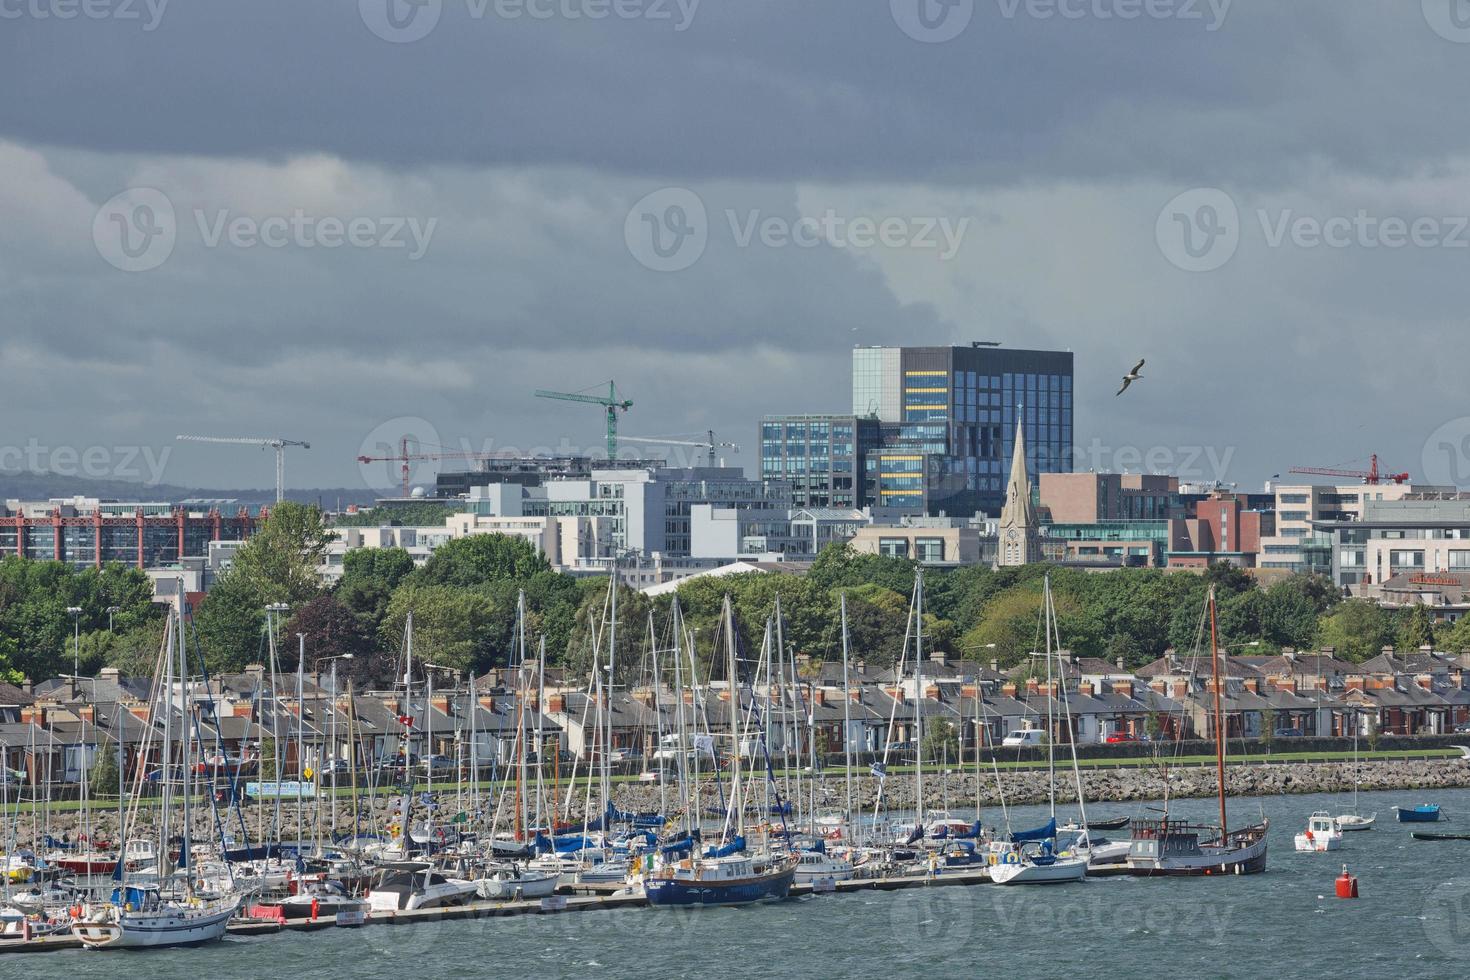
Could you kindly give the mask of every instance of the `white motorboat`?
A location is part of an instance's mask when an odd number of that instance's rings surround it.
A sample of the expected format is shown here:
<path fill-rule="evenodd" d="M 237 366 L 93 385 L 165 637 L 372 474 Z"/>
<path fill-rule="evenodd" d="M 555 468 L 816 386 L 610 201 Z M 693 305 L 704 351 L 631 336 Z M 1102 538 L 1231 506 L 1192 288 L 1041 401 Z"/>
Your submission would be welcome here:
<path fill-rule="evenodd" d="M 485 877 L 475 881 L 478 896 L 490 900 L 538 899 L 553 895 L 560 882 L 560 870 L 541 871 L 528 868 L 524 870 L 515 864 L 498 868 Z"/>
<path fill-rule="evenodd" d="M 1325 809 L 1314 812 L 1309 818 L 1308 825 L 1305 831 L 1296 835 L 1294 839 L 1295 849 L 1300 852 L 1325 852 L 1339 849 L 1342 841 L 1342 833 L 1335 819 Z"/>
<path fill-rule="evenodd" d="M 453 878 L 431 870 L 417 871 L 394 871 L 387 873 L 381 882 L 373 886 L 367 897 L 373 912 L 390 912 L 463 905 L 477 896 L 475 882 Z"/>
<path fill-rule="evenodd" d="M 311 882 L 297 893 L 276 903 L 286 919 L 319 919 L 332 918 L 341 913 L 366 912 L 370 910 L 370 904 L 367 900 L 351 896 L 338 881 Z"/>
<path fill-rule="evenodd" d="M 823 851 L 808 850 L 799 852 L 795 873 L 796 883 L 809 884 L 822 881 L 845 881 L 854 877 L 854 865 L 848 860 L 834 856 Z"/>
<path fill-rule="evenodd" d="M 73 935 L 86 947 L 92 949 L 120 949 L 192 946 L 218 941 L 225 935 L 229 922 L 237 912 L 240 900 L 236 897 L 210 902 L 161 900 L 156 891 L 142 892 L 137 889 L 128 889 L 128 903 L 122 906 L 110 904 L 86 911 L 72 926 Z"/>

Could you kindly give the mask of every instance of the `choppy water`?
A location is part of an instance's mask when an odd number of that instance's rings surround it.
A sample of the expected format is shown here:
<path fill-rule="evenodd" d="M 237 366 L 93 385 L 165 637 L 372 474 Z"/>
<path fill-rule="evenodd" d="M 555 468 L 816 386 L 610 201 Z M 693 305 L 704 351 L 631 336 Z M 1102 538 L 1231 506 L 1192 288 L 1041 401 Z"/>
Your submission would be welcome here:
<path fill-rule="evenodd" d="M 1470 832 L 1470 791 L 1362 794 L 1362 811 L 1379 811 L 1377 830 L 1349 835 L 1335 854 L 1297 854 L 1291 840 L 1313 809 L 1342 810 L 1348 799 L 1323 795 L 1236 801 L 1231 823 L 1255 817 L 1261 807 L 1272 822 L 1269 872 L 1255 877 L 1161 880 L 1117 878 L 1044 888 L 960 887 L 813 897 L 773 906 L 714 910 L 631 910 L 286 934 L 250 940 L 233 939 L 207 949 L 114 954 L 71 952 L 5 958 L 0 975 L 40 979 L 127 974 L 155 980 L 311 976 L 378 978 L 535 977 L 661 978 L 674 976 L 795 978 L 928 976 L 1096 977 L 1148 975 L 1195 977 L 1470 977 L 1470 842 L 1418 843 L 1395 821 L 1389 805 L 1440 802 L 1451 818 L 1434 829 Z M 1359 875 L 1362 898 L 1354 903 L 1333 898 L 1333 880 L 1343 862 Z M 1206 820 L 1214 811 L 1213 800 L 1176 802 L 1173 812 Z M 1013 810 L 1013 826 L 1031 826 L 1042 810 L 1034 807 Z M 1133 807 L 1100 804 L 1089 809 L 1095 818 L 1133 812 Z"/>

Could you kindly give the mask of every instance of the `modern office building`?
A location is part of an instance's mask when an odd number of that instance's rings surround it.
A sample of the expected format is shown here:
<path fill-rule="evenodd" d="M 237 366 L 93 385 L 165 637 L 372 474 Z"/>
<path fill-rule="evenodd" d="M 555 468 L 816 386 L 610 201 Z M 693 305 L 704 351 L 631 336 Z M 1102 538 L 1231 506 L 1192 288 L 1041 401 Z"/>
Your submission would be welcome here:
<path fill-rule="evenodd" d="M 1262 535 L 1257 566 L 1264 569 L 1332 574 L 1332 544 L 1315 528 L 1360 520 L 1370 503 L 1404 499 L 1415 494 L 1415 488 L 1409 484 L 1384 483 L 1379 484 L 1315 485 L 1305 484 L 1273 485 L 1275 521 L 1274 533 Z M 1356 583 L 1356 572 L 1350 570 L 1343 573 Z M 1348 584 L 1346 578 L 1338 584 Z"/>
<path fill-rule="evenodd" d="M 741 468 L 729 467 L 668 468 L 656 462 L 620 463 L 610 467 L 594 465 L 585 476 L 564 476 L 554 469 L 537 482 L 522 471 L 507 481 L 495 480 L 496 472 L 469 474 L 474 481 L 490 478 L 471 492 L 463 505 L 467 513 L 500 518 L 540 517 L 592 519 L 576 536 L 606 551 L 605 557 L 636 555 L 678 558 L 691 556 L 693 507 L 700 504 L 743 511 L 768 512 L 784 519 L 791 507 L 791 487 L 783 480 L 764 481 L 747 478 Z"/>
<path fill-rule="evenodd" d="M 852 351 L 852 414 L 766 415 L 761 424 L 761 477 L 791 481 L 796 507 L 874 508 L 876 513 L 947 515 L 998 514 L 1004 502 L 1018 411 L 1031 475 L 1069 471 L 1072 462 L 1073 356 L 1070 352 L 1019 350 L 977 343 L 966 347 L 858 347 Z"/>
<path fill-rule="evenodd" d="M 221 507 L 230 502 L 214 501 L 201 505 L 131 502 L 105 502 L 93 498 L 77 497 L 34 502 L 10 500 L 0 504 L 0 556 L 13 555 L 32 559 L 61 561 L 77 567 L 101 567 L 104 563 L 117 562 L 145 570 L 176 565 L 185 558 L 206 558 L 212 542 L 245 540 L 255 531 L 258 519 L 242 507 L 227 515 Z"/>
<path fill-rule="evenodd" d="M 1454 492 L 1421 491 L 1391 499 L 1369 499 L 1362 503 L 1360 513 L 1311 521 L 1312 535 L 1303 539 L 1302 550 L 1311 569 L 1331 576 L 1335 583 L 1358 595 L 1377 597 L 1384 583 L 1399 577 L 1427 576 L 1431 581 L 1409 583 L 1434 585 L 1433 576 L 1470 571 L 1470 497 Z M 1398 490 L 1394 487 L 1364 487 L 1363 491 Z"/>
<path fill-rule="evenodd" d="M 844 509 L 860 508 L 866 505 L 863 480 L 863 463 L 869 451 L 879 444 L 880 436 L 878 420 L 852 415 L 793 415 L 764 417 L 761 424 L 761 478 L 768 481 L 785 481 L 790 484 L 793 506 L 801 508 Z"/>
<path fill-rule="evenodd" d="M 934 514 L 998 513 L 1003 506 L 1017 424 L 1024 435 L 1027 467 L 1032 475 L 1070 471 L 1072 462 L 1073 356 L 1070 352 L 1009 349 L 977 342 L 967 347 L 861 347 L 853 349 L 853 415 L 880 421 L 879 444 L 864 459 L 865 497 L 875 507 Z"/>

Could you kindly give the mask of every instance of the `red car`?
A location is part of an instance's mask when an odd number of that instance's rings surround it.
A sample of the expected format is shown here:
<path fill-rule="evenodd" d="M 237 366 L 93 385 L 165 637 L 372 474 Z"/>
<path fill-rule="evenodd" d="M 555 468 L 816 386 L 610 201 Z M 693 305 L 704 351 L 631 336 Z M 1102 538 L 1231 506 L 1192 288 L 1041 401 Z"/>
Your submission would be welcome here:
<path fill-rule="evenodd" d="M 1123 731 L 1118 731 L 1107 735 L 1105 741 L 1108 744 L 1134 742 L 1138 740 L 1130 733 Z"/>

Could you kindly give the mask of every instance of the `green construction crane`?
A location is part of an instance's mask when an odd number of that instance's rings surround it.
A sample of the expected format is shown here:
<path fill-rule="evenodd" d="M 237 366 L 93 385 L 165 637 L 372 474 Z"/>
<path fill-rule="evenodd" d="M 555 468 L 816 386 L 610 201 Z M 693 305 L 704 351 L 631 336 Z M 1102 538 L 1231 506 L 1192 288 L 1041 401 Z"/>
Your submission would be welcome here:
<path fill-rule="evenodd" d="M 617 443 L 617 411 L 628 411 L 634 403 L 630 400 L 619 398 L 614 381 L 608 381 L 608 392 L 606 396 L 577 393 L 567 393 L 538 389 L 533 393 L 537 397 L 600 405 L 604 407 L 606 416 L 608 459 L 616 459 Z"/>

